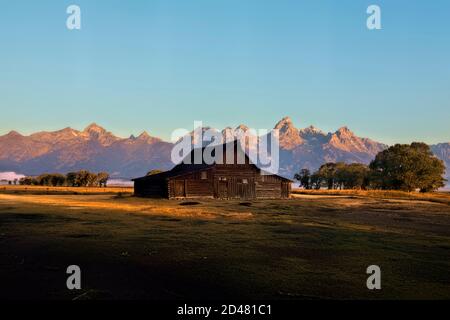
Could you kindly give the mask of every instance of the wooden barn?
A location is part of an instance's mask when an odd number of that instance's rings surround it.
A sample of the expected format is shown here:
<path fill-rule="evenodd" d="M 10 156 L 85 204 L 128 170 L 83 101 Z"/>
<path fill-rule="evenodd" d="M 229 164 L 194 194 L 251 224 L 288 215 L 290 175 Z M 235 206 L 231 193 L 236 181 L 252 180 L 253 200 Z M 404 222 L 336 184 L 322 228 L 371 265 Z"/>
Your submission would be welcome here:
<path fill-rule="evenodd" d="M 254 164 L 250 160 L 246 154 L 242 153 L 245 157 L 245 161 L 237 161 L 238 156 L 236 143 L 234 143 L 235 149 L 233 161 L 225 162 L 226 154 L 224 150 L 224 159 L 223 164 L 188 164 L 182 163 L 175 166 L 172 170 L 157 174 L 134 179 L 134 192 L 136 196 L 145 197 L 177 199 L 180 198 L 206 198 L 229 199 L 244 199 L 248 200 L 257 199 L 276 199 L 289 198 L 290 194 L 292 181 L 281 176 L 264 173 Z M 193 161 L 193 155 L 195 151 L 194 149 L 189 156 Z"/>

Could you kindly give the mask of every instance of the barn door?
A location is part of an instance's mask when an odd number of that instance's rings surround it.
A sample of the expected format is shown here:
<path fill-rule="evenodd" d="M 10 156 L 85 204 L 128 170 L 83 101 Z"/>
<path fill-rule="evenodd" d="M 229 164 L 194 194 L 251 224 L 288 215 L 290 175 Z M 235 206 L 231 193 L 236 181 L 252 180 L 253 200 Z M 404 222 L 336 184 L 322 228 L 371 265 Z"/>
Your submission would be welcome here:
<path fill-rule="evenodd" d="M 236 187 L 237 191 L 237 195 L 236 193 L 237 198 L 243 199 L 247 199 L 247 200 L 256 198 L 255 197 L 255 185 L 253 179 L 250 179 L 247 178 L 243 179 L 239 179 L 238 178 Z"/>
<path fill-rule="evenodd" d="M 185 197 L 185 181 L 183 180 L 175 180 L 174 183 L 174 197 Z"/>
<path fill-rule="evenodd" d="M 218 183 L 218 198 L 223 199 L 227 199 L 228 197 L 228 181 L 219 180 Z"/>

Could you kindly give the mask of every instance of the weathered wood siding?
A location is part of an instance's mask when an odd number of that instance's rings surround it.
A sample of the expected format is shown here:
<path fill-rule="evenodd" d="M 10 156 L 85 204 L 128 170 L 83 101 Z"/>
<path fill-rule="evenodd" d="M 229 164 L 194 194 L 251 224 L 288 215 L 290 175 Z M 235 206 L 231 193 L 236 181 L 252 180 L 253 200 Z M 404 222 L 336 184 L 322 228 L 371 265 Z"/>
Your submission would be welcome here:
<path fill-rule="evenodd" d="M 253 166 L 241 165 L 234 169 L 232 164 L 231 166 L 224 166 L 170 178 L 166 181 L 165 179 L 155 179 L 135 181 L 135 192 L 136 196 L 151 197 L 180 198 L 208 198 L 231 199 L 266 199 L 289 198 L 291 187 L 291 183 L 275 175 L 261 175 Z"/>
<path fill-rule="evenodd" d="M 203 171 L 187 174 L 176 177 L 171 178 L 169 182 L 169 192 L 170 198 L 183 198 L 214 197 L 214 191 L 213 180 L 211 170 Z M 206 179 L 202 179 L 202 172 L 206 172 Z"/>
<path fill-rule="evenodd" d="M 281 197 L 284 198 L 288 198 L 290 197 L 291 189 L 291 182 L 285 181 L 283 181 L 282 184 L 282 190 Z"/>
<path fill-rule="evenodd" d="M 214 194 L 216 198 L 233 199 L 256 199 L 255 177 L 258 173 L 257 169 L 247 161 L 247 164 L 217 164 L 213 172 L 214 176 Z"/>
<path fill-rule="evenodd" d="M 256 183 L 256 197 L 259 199 L 289 198 L 290 189 L 286 189 L 291 183 L 287 182 L 279 177 L 274 175 L 258 175 Z"/>
<path fill-rule="evenodd" d="M 245 199 L 249 200 L 256 199 L 265 199 L 288 198 L 290 193 L 290 183 L 277 176 L 271 175 L 261 175 L 257 169 L 251 165 L 218 165 L 213 169 L 191 173 L 170 178 L 168 184 L 168 194 L 169 198 L 208 198 L 231 199 Z"/>
<path fill-rule="evenodd" d="M 255 178 L 249 175 L 245 176 L 227 176 L 223 175 L 216 175 L 214 181 L 214 197 L 224 199 L 256 199 L 255 183 Z"/>

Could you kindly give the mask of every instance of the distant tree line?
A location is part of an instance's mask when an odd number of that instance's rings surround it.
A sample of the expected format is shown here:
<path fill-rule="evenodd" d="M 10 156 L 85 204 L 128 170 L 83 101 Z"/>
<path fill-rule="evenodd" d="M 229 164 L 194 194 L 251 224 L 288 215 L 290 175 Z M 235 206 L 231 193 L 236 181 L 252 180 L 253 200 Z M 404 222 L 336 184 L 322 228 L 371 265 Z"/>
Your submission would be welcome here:
<path fill-rule="evenodd" d="M 412 143 L 411 145 L 401 144 L 397 144 L 383 151 L 379 152 L 369 166 L 363 164 L 357 163 L 346 164 L 341 162 L 335 163 L 324 163 L 316 172 L 312 173 L 307 169 L 303 169 L 293 177 L 306 189 L 319 189 L 323 188 L 334 189 L 371 189 L 394 190 L 413 191 L 418 189 L 422 192 L 427 192 L 434 191 L 444 186 L 446 181 L 443 177 L 445 170 L 445 166 L 443 161 L 434 156 L 427 144 L 421 143 Z"/>
<path fill-rule="evenodd" d="M 300 182 L 300 185 L 306 189 L 319 189 L 323 188 L 334 189 L 364 189 L 368 187 L 369 183 L 370 170 L 366 165 L 358 163 L 347 164 L 342 162 L 334 163 L 329 162 L 321 166 L 316 172 L 312 173 L 307 169 L 303 169 L 293 177 Z"/>
<path fill-rule="evenodd" d="M 106 187 L 109 179 L 109 174 L 105 172 L 93 173 L 86 170 L 83 170 L 75 172 L 70 172 L 65 175 L 61 174 L 50 174 L 46 173 L 36 177 L 30 177 L 30 176 L 22 178 L 18 181 L 20 185 L 52 186 L 56 187 L 58 186 L 81 187 Z"/>

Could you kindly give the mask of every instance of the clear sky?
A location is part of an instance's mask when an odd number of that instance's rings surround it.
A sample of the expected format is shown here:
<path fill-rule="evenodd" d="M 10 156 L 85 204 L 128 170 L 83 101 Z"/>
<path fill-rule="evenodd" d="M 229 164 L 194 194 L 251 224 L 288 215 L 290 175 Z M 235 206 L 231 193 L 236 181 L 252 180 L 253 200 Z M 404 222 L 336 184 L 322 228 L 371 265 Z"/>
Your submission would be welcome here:
<path fill-rule="evenodd" d="M 191 128 L 194 120 L 201 120 L 208 125 L 219 128 L 244 123 L 253 128 L 272 128 L 275 122 L 287 114 L 299 128 L 312 124 L 329 132 L 346 125 L 360 136 L 367 136 L 386 143 L 420 141 L 431 143 L 450 141 L 450 1 L 446 0 L 339 0 L 149 0 L 145 1 L 93 0 L 41 0 L 37 1 L 7 0 L 0 2 L 0 135 L 13 129 L 25 134 L 41 130 L 54 130 L 69 126 L 80 129 L 94 121 L 119 135 L 139 134 L 142 130 L 167 139 L 175 128 Z M 80 5 L 82 12 L 82 30 L 70 32 L 66 27 L 66 8 L 71 4 Z M 382 30 L 369 31 L 366 27 L 366 9 L 371 3 L 381 6 Z"/>

